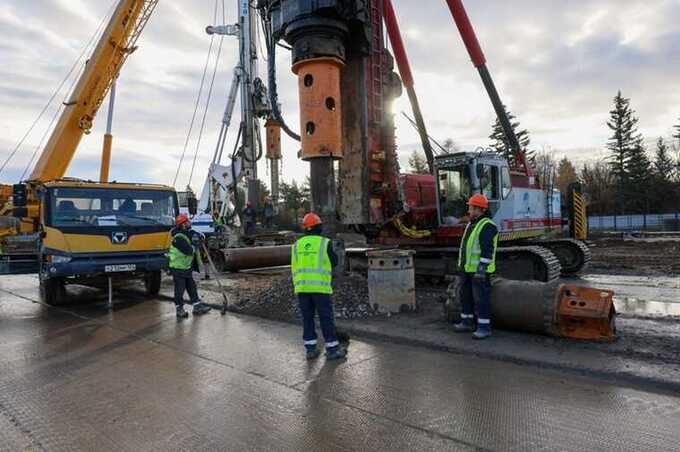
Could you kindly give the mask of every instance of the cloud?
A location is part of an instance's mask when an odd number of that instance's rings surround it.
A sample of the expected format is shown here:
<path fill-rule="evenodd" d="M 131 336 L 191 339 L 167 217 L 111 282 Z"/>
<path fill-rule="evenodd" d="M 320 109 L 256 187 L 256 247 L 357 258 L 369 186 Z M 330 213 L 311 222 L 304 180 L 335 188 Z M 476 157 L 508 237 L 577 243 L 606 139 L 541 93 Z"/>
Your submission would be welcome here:
<path fill-rule="evenodd" d="M 539 149 L 549 146 L 576 159 L 601 152 L 610 134 L 605 125 L 614 95 L 620 88 L 639 114 L 641 131 L 649 138 L 667 134 L 680 115 L 680 92 L 677 88 L 677 76 L 680 72 L 680 31 L 680 2 L 673 0 L 596 0 L 567 5 L 563 0 L 517 0 L 510 2 L 479 0 L 466 3 L 502 98 L 532 136 L 533 144 Z M 172 181 L 185 141 L 210 40 L 203 29 L 214 22 L 212 0 L 163 0 L 119 78 L 114 128 L 113 177 L 167 183 Z M 4 0 L 0 6 L 0 120 L 0 160 L 4 158 L 27 129 L 80 52 L 112 3 L 108 1 L 34 0 Z M 444 2 L 429 2 L 426 9 L 420 1 L 396 0 L 395 5 L 415 77 L 416 87 L 431 136 L 441 140 L 452 138 L 461 146 L 487 145 L 494 112 Z M 226 36 L 214 94 L 191 183 L 199 189 L 214 150 L 238 49 L 235 38 Z M 96 179 L 106 112 L 105 107 L 99 114 L 92 134 L 84 139 L 68 174 Z M 287 121 L 293 130 L 299 130 L 297 79 L 290 71 L 290 54 L 279 48 L 277 61 L 280 102 Z M 418 135 L 399 112 L 411 110 L 405 95 L 394 106 L 401 159 L 418 146 Z M 9 183 L 18 178 L 49 122 L 49 112 L 28 140 L 12 167 L 0 176 Z M 309 165 L 296 159 L 299 144 L 284 136 L 283 178 L 304 180 Z M 197 138 L 195 129 L 177 187 L 183 187 L 188 181 Z M 236 22 L 236 2 L 227 2 L 226 23 Z M 228 153 L 233 148 L 237 127 L 235 117 L 227 139 Z M 266 162 L 259 166 L 260 175 L 267 179 Z M 260 58 L 260 71 L 264 74 L 265 62 Z"/>

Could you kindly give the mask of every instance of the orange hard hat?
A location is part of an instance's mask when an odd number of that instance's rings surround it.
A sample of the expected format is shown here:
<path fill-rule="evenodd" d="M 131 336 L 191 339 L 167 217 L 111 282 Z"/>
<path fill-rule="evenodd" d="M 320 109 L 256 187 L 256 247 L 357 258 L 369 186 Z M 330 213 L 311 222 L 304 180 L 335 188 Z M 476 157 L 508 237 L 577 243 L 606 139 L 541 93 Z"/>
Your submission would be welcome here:
<path fill-rule="evenodd" d="M 310 212 L 305 215 L 303 219 L 303 225 L 304 229 L 308 230 L 322 223 L 321 219 L 316 213 Z"/>
<path fill-rule="evenodd" d="M 189 216 L 186 214 L 181 214 L 176 217 L 176 226 L 179 226 L 185 223 L 190 221 Z"/>
<path fill-rule="evenodd" d="M 481 194 L 474 194 L 474 195 L 470 197 L 468 202 L 468 206 L 473 206 L 485 209 L 488 209 L 489 203 L 487 197 Z"/>

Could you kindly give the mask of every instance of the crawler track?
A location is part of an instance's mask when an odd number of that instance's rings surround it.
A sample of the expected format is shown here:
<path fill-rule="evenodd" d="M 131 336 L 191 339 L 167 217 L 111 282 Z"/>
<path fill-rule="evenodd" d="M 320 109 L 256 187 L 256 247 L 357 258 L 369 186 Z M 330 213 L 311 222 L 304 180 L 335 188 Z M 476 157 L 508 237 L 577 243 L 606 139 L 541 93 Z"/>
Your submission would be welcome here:
<path fill-rule="evenodd" d="M 533 245 L 549 249 L 558 259 L 561 265 L 561 276 L 572 276 L 577 274 L 587 267 L 592 258 L 590 250 L 584 242 L 572 239 L 554 239 L 550 240 L 543 240 L 529 243 Z"/>

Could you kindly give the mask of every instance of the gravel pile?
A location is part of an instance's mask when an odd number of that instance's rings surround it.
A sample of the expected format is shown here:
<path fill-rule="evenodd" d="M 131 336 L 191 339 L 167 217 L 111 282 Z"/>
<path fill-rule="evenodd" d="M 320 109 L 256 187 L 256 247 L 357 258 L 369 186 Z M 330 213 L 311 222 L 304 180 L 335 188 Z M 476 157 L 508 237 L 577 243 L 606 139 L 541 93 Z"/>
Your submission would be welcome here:
<path fill-rule="evenodd" d="M 292 320 L 301 318 L 296 297 L 294 296 L 291 276 L 273 280 L 271 286 L 263 290 L 252 293 L 242 294 L 242 298 L 232 307 L 234 311 L 266 318 L 278 320 Z M 374 317 L 381 314 L 369 304 L 367 282 L 364 277 L 351 275 L 335 278 L 333 282 L 334 289 L 333 302 L 336 318 L 343 319 L 360 319 Z"/>

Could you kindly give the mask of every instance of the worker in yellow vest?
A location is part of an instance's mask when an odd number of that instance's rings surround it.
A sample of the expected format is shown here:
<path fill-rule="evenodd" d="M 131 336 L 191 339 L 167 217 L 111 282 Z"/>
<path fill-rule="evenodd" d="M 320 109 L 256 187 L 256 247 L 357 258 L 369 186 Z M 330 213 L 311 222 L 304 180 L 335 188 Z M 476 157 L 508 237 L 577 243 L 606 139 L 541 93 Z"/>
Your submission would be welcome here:
<path fill-rule="evenodd" d="M 176 226 L 172 231 L 172 241 L 169 253 L 169 268 L 173 278 L 176 313 L 177 319 L 180 320 L 188 317 L 188 313 L 184 309 L 184 304 L 183 297 L 185 290 L 189 294 L 192 306 L 192 314 L 199 315 L 209 312 L 212 308 L 201 302 L 198 295 L 196 283 L 193 278 L 193 272 L 201 270 L 198 264 L 199 254 L 198 256 L 197 247 L 192 239 L 195 234 L 191 229 L 191 222 L 187 214 L 180 214 L 176 220 Z"/>
<path fill-rule="evenodd" d="M 291 257 L 291 268 L 293 280 L 294 291 L 298 298 L 299 306 L 303 319 L 303 338 L 307 359 L 316 359 L 320 354 L 317 345 L 317 335 L 315 325 L 315 315 L 318 314 L 326 349 L 326 360 L 334 360 L 346 357 L 346 350 L 339 344 L 335 325 L 333 308 L 331 300 L 332 291 L 332 269 L 338 264 L 338 258 L 333 249 L 331 240 L 322 236 L 322 221 L 316 213 L 307 213 L 303 219 L 303 226 L 306 232 L 305 236 L 296 241 L 292 248 Z"/>
<path fill-rule="evenodd" d="M 473 332 L 474 339 L 485 339 L 491 335 L 490 317 L 491 311 L 490 301 L 491 289 L 490 277 L 496 270 L 495 260 L 497 247 L 498 233 L 498 228 L 491 219 L 488 209 L 489 203 L 487 198 L 481 194 L 475 194 L 468 201 L 470 221 L 466 227 L 459 251 L 458 265 L 459 271 L 463 274 L 462 303 L 461 322 L 454 325 L 454 332 Z M 475 316 L 474 310 L 476 302 L 478 312 L 476 329 L 474 320 Z"/>

